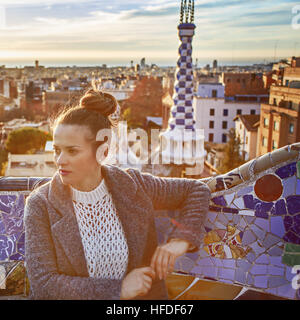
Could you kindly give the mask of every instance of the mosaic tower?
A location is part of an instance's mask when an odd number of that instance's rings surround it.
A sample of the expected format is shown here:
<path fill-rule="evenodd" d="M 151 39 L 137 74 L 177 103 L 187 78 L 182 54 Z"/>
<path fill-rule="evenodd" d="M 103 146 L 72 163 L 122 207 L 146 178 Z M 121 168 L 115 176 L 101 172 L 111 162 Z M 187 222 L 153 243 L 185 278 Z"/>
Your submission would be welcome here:
<path fill-rule="evenodd" d="M 203 135 L 199 134 L 199 130 L 195 130 L 195 125 L 193 105 L 193 75 L 192 52 L 192 42 L 194 34 L 194 30 L 196 27 L 194 23 L 194 1 L 181 1 L 180 23 L 178 26 L 178 31 L 180 42 L 179 51 L 179 57 L 176 68 L 173 101 L 174 103 L 172 107 L 167 130 L 160 136 L 170 148 L 165 148 L 162 152 L 162 158 L 165 164 L 169 158 L 171 164 L 186 164 L 193 165 L 202 163 L 202 168 L 205 154 L 204 147 L 204 139 Z M 202 172 L 201 165 L 198 169 L 198 174 Z"/>

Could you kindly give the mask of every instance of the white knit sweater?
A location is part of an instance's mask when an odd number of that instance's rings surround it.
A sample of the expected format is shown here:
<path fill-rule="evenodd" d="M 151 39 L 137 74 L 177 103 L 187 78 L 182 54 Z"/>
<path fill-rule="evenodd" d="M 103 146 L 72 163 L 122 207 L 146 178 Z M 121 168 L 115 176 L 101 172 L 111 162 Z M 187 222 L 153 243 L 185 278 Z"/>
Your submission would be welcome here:
<path fill-rule="evenodd" d="M 89 192 L 83 192 L 71 187 L 73 203 L 78 224 L 82 240 L 84 251 L 90 277 L 112 279 L 121 279 L 126 271 L 128 260 L 128 248 L 124 232 L 111 196 L 106 187 L 104 179 L 102 179 L 101 183 L 93 190 Z"/>

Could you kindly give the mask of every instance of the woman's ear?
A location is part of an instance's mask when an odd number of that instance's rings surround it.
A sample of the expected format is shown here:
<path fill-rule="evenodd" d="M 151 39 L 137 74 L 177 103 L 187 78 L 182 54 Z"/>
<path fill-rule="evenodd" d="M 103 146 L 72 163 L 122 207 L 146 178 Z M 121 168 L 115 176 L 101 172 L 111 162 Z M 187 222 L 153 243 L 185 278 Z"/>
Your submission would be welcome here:
<path fill-rule="evenodd" d="M 107 156 L 108 154 L 109 147 L 108 142 L 107 144 L 106 142 L 102 144 L 97 148 L 96 157 L 98 163 L 101 164 Z"/>

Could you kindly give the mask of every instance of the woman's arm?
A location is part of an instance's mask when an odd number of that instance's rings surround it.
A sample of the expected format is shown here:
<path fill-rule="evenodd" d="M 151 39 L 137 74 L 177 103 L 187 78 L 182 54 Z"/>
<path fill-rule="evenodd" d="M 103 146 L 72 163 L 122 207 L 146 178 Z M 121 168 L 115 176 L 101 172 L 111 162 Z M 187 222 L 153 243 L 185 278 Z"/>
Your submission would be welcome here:
<path fill-rule="evenodd" d="M 168 271 L 172 272 L 177 258 L 185 253 L 189 251 L 196 251 L 200 244 L 200 239 L 199 234 L 203 221 L 208 210 L 211 193 L 207 185 L 198 180 L 178 178 L 160 178 L 146 173 L 142 173 L 137 170 L 132 169 L 128 169 L 128 171 L 152 201 L 154 209 L 159 210 L 172 210 L 179 209 L 180 214 L 178 219 L 173 221 L 177 228 L 169 235 L 169 239 L 167 243 L 157 247 L 151 259 L 151 266 L 155 271 L 157 275 L 160 279 L 166 278 Z"/>
<path fill-rule="evenodd" d="M 71 300 L 80 299 L 87 300 L 92 299 L 107 300 L 120 299 L 121 293 L 122 280 L 114 280 L 74 276 L 70 276 L 65 274 L 60 274 L 57 269 L 56 261 L 55 250 L 51 234 L 50 225 L 47 211 L 43 204 L 43 200 L 37 193 L 28 197 L 26 200 L 24 220 L 25 224 L 25 243 L 26 267 L 31 288 L 35 299 L 48 299 Z"/>
<path fill-rule="evenodd" d="M 199 232 L 209 208 L 209 203 L 211 195 L 209 187 L 204 183 L 198 180 L 183 178 L 162 178 L 146 173 L 142 173 L 135 169 L 128 169 L 128 173 L 133 177 L 135 181 L 144 191 L 152 201 L 155 210 L 179 210 L 179 218 L 174 222 L 176 227 L 169 237 L 169 239 L 173 239 L 173 238 L 185 240 L 187 241 L 196 247 L 199 247 L 201 240 L 199 236 Z"/>

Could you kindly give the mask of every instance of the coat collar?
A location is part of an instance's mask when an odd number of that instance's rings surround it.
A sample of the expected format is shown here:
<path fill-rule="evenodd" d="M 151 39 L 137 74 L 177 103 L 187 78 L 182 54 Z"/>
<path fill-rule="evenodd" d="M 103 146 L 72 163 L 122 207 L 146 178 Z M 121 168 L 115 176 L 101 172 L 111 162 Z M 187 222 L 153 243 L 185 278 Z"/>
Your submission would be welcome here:
<path fill-rule="evenodd" d="M 78 275 L 83 276 L 88 276 L 88 272 L 81 238 L 71 196 L 71 190 L 69 186 L 62 183 L 59 173 L 57 171 L 50 182 L 48 197 L 49 201 L 59 215 L 58 219 L 51 227 L 53 235 L 58 239 L 72 265 L 75 269 Z M 130 228 L 130 222 L 128 218 L 128 212 L 133 211 L 129 204 L 134 202 L 134 198 L 137 188 L 136 184 L 129 174 L 123 170 L 115 166 L 109 165 L 102 165 L 101 170 L 102 174 L 108 189 L 112 196 L 115 205 L 127 239 L 129 250 L 129 262 L 134 263 L 134 255 L 131 249 L 136 241 L 134 234 Z"/>

